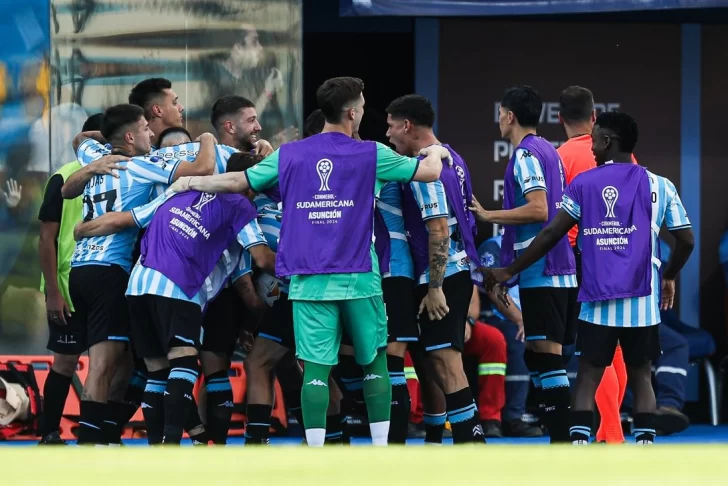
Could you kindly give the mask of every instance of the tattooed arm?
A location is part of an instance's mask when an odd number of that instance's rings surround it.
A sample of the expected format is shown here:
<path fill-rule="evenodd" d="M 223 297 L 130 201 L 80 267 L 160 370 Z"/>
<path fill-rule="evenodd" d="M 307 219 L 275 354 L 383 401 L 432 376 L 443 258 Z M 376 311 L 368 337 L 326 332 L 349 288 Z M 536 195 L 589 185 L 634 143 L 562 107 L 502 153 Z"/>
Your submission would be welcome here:
<path fill-rule="evenodd" d="M 420 314 L 426 309 L 431 320 L 441 320 L 449 311 L 442 288 L 448 259 L 448 253 L 450 242 L 448 222 L 446 217 L 429 218 L 426 222 L 429 235 L 429 288 L 427 296 L 424 298 L 420 306 Z"/>
<path fill-rule="evenodd" d="M 267 307 L 257 294 L 253 283 L 251 274 L 246 274 L 237 279 L 233 283 L 233 285 L 244 304 L 258 319 L 261 318 Z"/>

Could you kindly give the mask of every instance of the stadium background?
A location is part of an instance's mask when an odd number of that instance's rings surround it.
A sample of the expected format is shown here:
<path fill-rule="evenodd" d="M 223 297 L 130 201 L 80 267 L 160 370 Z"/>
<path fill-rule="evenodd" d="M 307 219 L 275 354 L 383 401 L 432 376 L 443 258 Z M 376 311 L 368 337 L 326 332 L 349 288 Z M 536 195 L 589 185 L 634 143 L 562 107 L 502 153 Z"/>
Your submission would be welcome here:
<path fill-rule="evenodd" d="M 207 127 L 205 88 L 205 60 L 224 58 L 252 32 L 258 32 L 259 44 L 246 46 L 256 61 L 245 73 L 240 93 L 256 100 L 274 67 L 284 80 L 262 116 L 265 137 L 287 136 L 315 106 L 315 88 L 326 78 L 337 75 L 357 75 L 366 81 L 367 112 L 360 135 L 385 142 L 385 106 L 396 96 L 415 91 L 433 100 L 438 113 L 437 134 L 457 148 L 469 163 L 477 197 L 491 209 L 500 206 L 499 186 L 509 150 L 498 137 L 495 100 L 509 83 L 529 83 L 541 92 L 546 104 L 540 134 L 559 144 L 565 137 L 555 118 L 559 91 L 571 83 L 591 87 L 600 108 L 625 110 L 635 116 L 642 130 L 637 155 L 643 164 L 675 181 L 696 229 L 696 250 L 681 276 L 678 307 L 683 322 L 710 330 L 718 345 L 716 364 L 726 352 L 726 290 L 718 259 L 718 242 L 728 227 L 728 191 L 724 191 L 725 161 L 720 120 L 726 104 L 722 94 L 728 38 L 728 10 L 720 8 L 662 10 L 696 3 L 674 0 L 599 2 L 553 1 L 551 15 L 519 0 L 500 2 L 497 12 L 484 0 L 468 3 L 473 11 L 447 10 L 448 2 L 345 0 L 209 0 L 99 0 L 92 2 L 28 0 L 6 3 L 0 22 L 0 188 L 12 177 L 24 185 L 20 206 L 10 209 L 0 202 L 0 354 L 45 354 L 46 329 L 43 297 L 37 289 L 39 281 L 37 212 L 46 176 L 71 158 L 69 142 L 88 115 L 125 100 L 130 87 L 140 80 L 155 75 L 171 78 L 186 108 L 188 128 L 196 135 Z M 660 7 L 650 11 L 601 12 L 603 2 L 615 10 Z M 700 1 L 702 7 L 715 7 L 728 2 Z M 699 399 L 696 376 L 689 399 Z M 495 228 L 481 227 L 481 236 L 490 236 Z M 427 3 L 439 5 L 442 11 L 428 10 Z"/>

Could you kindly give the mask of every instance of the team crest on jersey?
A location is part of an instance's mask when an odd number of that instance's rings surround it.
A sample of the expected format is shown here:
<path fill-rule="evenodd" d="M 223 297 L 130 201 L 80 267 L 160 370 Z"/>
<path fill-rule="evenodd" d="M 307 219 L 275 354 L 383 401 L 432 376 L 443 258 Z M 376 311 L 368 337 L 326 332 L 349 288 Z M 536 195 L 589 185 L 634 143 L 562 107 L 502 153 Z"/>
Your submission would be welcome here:
<path fill-rule="evenodd" d="M 488 252 L 487 252 L 482 255 L 481 259 L 485 267 L 493 267 L 495 263 L 494 255 Z"/>
<path fill-rule="evenodd" d="M 333 162 L 328 159 L 322 159 L 317 162 L 316 167 L 316 171 L 320 180 L 319 192 L 327 192 L 331 191 L 328 182 L 333 169 Z"/>
<path fill-rule="evenodd" d="M 203 207 L 216 198 L 216 194 L 204 193 L 202 193 L 199 200 L 192 208 L 198 211 L 201 211 Z"/>

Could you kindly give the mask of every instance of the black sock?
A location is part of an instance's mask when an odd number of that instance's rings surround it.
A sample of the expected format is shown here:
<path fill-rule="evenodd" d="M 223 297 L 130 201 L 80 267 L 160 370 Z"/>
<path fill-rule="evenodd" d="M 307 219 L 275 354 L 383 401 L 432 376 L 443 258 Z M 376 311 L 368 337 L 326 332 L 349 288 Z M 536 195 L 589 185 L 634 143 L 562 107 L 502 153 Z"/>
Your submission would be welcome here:
<path fill-rule="evenodd" d="M 531 398 L 538 408 L 538 418 L 543 420 L 544 407 L 539 368 L 539 354 L 531 350 L 527 349 L 524 352 L 524 361 L 528 369 L 533 387 L 531 391 L 532 395 Z"/>
<path fill-rule="evenodd" d="M 121 444 L 121 439 L 122 431 L 125 424 L 120 424 L 119 417 L 123 415 L 123 411 L 126 410 L 125 404 L 121 402 L 109 401 L 107 405 L 107 416 L 103 424 L 103 430 L 108 444 Z"/>
<path fill-rule="evenodd" d="M 337 373 L 342 385 L 342 392 L 349 403 L 349 408 L 348 412 L 367 415 L 363 392 L 363 380 L 364 376 L 363 369 L 355 362 L 355 357 L 343 355 L 339 357 L 339 363 L 337 367 Z"/>
<path fill-rule="evenodd" d="M 59 432 L 60 423 L 72 380 L 72 377 L 65 376 L 56 372 L 51 368 L 45 382 L 43 390 L 43 411 L 40 428 L 40 436 L 44 437 L 53 432 Z"/>
<path fill-rule="evenodd" d="M 593 411 L 577 411 L 571 410 L 571 416 L 570 439 L 572 443 L 579 441 L 589 441 L 591 436 L 591 427 L 593 420 Z"/>
<path fill-rule="evenodd" d="M 326 429 L 325 444 L 340 444 L 349 443 L 344 441 L 343 426 L 342 415 L 341 413 L 327 416 L 326 419 Z"/>
<path fill-rule="evenodd" d="M 224 445 L 226 442 L 231 422 L 233 410 L 233 393 L 227 370 L 225 370 L 205 376 L 207 396 L 206 412 L 207 418 L 207 424 L 206 429 L 211 440 L 216 444 Z"/>
<path fill-rule="evenodd" d="M 549 430 L 551 443 L 571 442 L 569 431 L 570 423 L 569 409 L 571 397 L 568 379 L 561 355 L 546 353 L 538 353 L 540 378 L 544 405 L 544 420 Z"/>
<path fill-rule="evenodd" d="M 245 432 L 245 445 L 265 444 L 269 444 L 270 424 L 270 419 L 272 411 L 272 406 L 261 404 L 248 404 L 246 409 L 247 421 Z"/>
<path fill-rule="evenodd" d="M 447 413 L 437 414 L 433 414 L 423 413 L 423 422 L 425 426 L 426 435 L 425 439 L 425 443 L 434 444 L 441 444 L 442 442 L 443 434 L 447 417 Z"/>
<path fill-rule="evenodd" d="M 206 428 L 203 424 L 199 414 L 199 408 L 194 395 L 191 395 L 191 400 L 189 404 L 188 412 L 185 421 L 184 430 L 188 433 L 193 445 L 207 445 L 210 439 L 209 434 Z"/>
<path fill-rule="evenodd" d="M 185 356 L 169 360 L 171 369 L 167 382 L 166 394 L 164 400 L 164 426 L 162 443 L 167 444 L 179 444 L 186 424 L 191 415 L 190 406 L 193 401 L 193 389 L 199 374 L 199 366 L 197 356 Z"/>
<path fill-rule="evenodd" d="M 404 359 L 396 356 L 387 355 L 387 364 L 392 388 L 391 417 L 388 441 L 391 444 L 406 444 L 409 421 L 410 405 L 410 398 L 404 371 Z"/>
<path fill-rule="evenodd" d="M 145 387 L 141 406 L 147 431 L 148 443 L 151 445 L 157 445 L 162 443 L 162 439 L 164 424 L 164 393 L 166 389 L 168 376 L 170 372 L 169 367 L 161 370 L 149 372 Z"/>
<path fill-rule="evenodd" d="M 117 426 L 113 435 L 109 435 L 109 443 L 120 443 L 123 432 L 126 426 L 136 413 L 140 406 L 142 401 L 147 379 L 146 370 L 135 370 L 131 380 L 125 392 L 124 401 L 119 404 L 114 406 L 115 412 L 110 412 L 111 421 L 116 422 Z"/>
<path fill-rule="evenodd" d="M 473 443 L 484 443 L 485 440 L 482 428 L 477 413 L 477 407 L 473 399 L 472 392 L 468 386 L 456 392 L 445 395 L 448 420 L 451 425 L 454 444 Z"/>
<path fill-rule="evenodd" d="M 93 401 L 80 401 L 80 413 L 78 441 L 78 445 L 87 444 L 107 444 L 103 428 L 103 423 L 107 416 L 107 404 Z"/>
<path fill-rule="evenodd" d="M 633 415 L 633 420 L 635 440 L 638 443 L 653 443 L 656 435 L 655 426 L 655 413 L 637 413 Z"/>

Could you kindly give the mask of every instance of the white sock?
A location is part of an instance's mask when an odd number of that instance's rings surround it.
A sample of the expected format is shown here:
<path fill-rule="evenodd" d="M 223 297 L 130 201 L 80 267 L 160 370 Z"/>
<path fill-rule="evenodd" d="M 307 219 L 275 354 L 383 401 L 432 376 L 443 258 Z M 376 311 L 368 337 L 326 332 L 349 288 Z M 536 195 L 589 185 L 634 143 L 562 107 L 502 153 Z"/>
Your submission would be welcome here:
<path fill-rule="evenodd" d="M 377 446 L 388 446 L 388 437 L 390 425 L 390 421 L 384 421 L 382 422 L 370 423 L 370 431 L 372 439 L 372 445 Z"/>
<path fill-rule="evenodd" d="M 306 429 L 305 432 L 307 445 L 310 447 L 323 447 L 325 442 L 326 428 L 312 428 L 310 429 Z"/>

